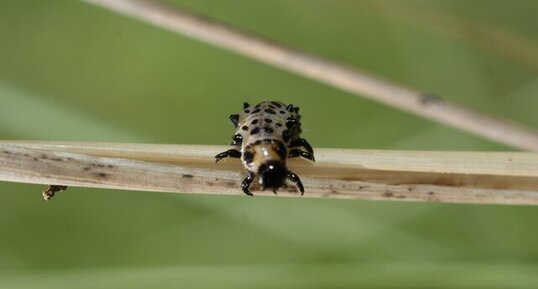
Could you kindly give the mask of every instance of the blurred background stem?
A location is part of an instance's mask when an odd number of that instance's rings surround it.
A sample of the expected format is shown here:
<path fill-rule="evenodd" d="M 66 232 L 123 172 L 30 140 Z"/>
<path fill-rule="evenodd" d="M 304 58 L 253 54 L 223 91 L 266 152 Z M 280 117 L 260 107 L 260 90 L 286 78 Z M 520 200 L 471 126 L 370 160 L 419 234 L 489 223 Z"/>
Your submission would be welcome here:
<path fill-rule="evenodd" d="M 516 148 L 538 152 L 538 132 L 511 121 L 493 118 L 453 103 L 445 101 L 438 96 L 404 87 L 351 68 L 271 42 L 265 40 L 255 35 L 243 33 L 231 27 L 196 16 L 187 12 L 164 5 L 158 1 L 136 0 L 81 0 L 152 24 L 156 26 L 239 54 L 254 59 L 343 90 L 360 97 L 364 97 L 443 123 Z"/>

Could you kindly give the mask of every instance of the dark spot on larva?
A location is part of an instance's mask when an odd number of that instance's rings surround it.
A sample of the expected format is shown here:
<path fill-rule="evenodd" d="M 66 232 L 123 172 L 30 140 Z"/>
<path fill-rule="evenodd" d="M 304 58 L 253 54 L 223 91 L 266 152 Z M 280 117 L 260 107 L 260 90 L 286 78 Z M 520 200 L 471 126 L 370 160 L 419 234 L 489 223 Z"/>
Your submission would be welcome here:
<path fill-rule="evenodd" d="M 264 111 L 267 113 L 272 114 L 276 114 L 276 112 L 272 109 L 265 109 Z"/>
<path fill-rule="evenodd" d="M 279 111 L 280 114 L 285 114 L 287 112 L 280 110 L 282 111 Z"/>
<path fill-rule="evenodd" d="M 36 157 L 33 157 L 34 162 L 35 161 L 36 161 L 40 160 Z"/>
<path fill-rule="evenodd" d="M 288 130 L 284 130 L 282 133 L 282 137 L 284 141 L 285 142 L 287 143 L 290 139 L 290 131 Z"/>
<path fill-rule="evenodd" d="M 52 158 L 53 161 L 59 161 L 60 162 L 64 160 L 61 158 Z"/>
<path fill-rule="evenodd" d="M 261 109 L 257 108 L 253 111 L 252 112 L 253 114 L 258 113 L 261 111 L 259 110 Z"/>
<path fill-rule="evenodd" d="M 510 162 L 513 160 L 510 158 L 507 160 Z"/>
<path fill-rule="evenodd" d="M 267 123 L 272 123 L 272 119 L 266 118 L 263 120 Z"/>
<path fill-rule="evenodd" d="M 359 186 L 359 188 L 357 189 L 361 190 L 365 188 L 365 186 Z M 345 186 L 344 187 L 345 189 Z"/>
<path fill-rule="evenodd" d="M 430 195 L 434 195 L 434 192 L 433 191 L 429 191 L 428 194 L 428 195 L 432 196 Z"/>
<path fill-rule="evenodd" d="M 269 127 L 264 127 L 265 132 L 269 133 L 273 133 L 273 129 Z"/>
<path fill-rule="evenodd" d="M 248 131 L 248 126 L 242 126 L 242 130 L 247 131 Z"/>
<path fill-rule="evenodd" d="M 276 127 L 282 127 L 282 123 L 276 123 Z"/>
<path fill-rule="evenodd" d="M 193 175 L 189 174 L 183 174 L 182 177 L 185 178 L 193 178 Z"/>
<path fill-rule="evenodd" d="M 93 174 L 96 176 L 102 178 L 107 177 L 107 174 L 102 172 L 97 172 Z"/>
<path fill-rule="evenodd" d="M 10 154 L 12 153 L 6 150 L 4 150 L 3 153 L 6 154 Z"/>
<path fill-rule="evenodd" d="M 250 163 L 254 160 L 253 159 L 254 156 L 252 152 L 247 151 L 243 153 L 243 161 L 246 163 Z"/>
<path fill-rule="evenodd" d="M 43 159 L 48 159 L 48 156 L 46 154 L 42 154 L 41 157 Z"/>
<path fill-rule="evenodd" d="M 258 140 L 253 144 L 257 145 L 261 144 L 263 141 L 262 140 Z"/>
<path fill-rule="evenodd" d="M 24 153 L 23 156 L 27 157 L 31 157 L 30 156 L 28 153 Z"/>
<path fill-rule="evenodd" d="M 279 103 L 274 101 L 271 101 L 272 104 L 279 108 L 283 106 Z"/>
<path fill-rule="evenodd" d="M 258 104 L 254 107 L 257 108 L 258 108 L 262 105 L 260 104 Z"/>
<path fill-rule="evenodd" d="M 213 186 L 214 185 L 213 182 L 206 181 L 208 182 L 205 183 L 209 186 Z"/>
<path fill-rule="evenodd" d="M 281 141 L 277 141 L 275 140 L 276 145 L 275 150 L 279 156 L 283 159 L 285 158 L 287 154 L 287 150 L 285 146 Z"/>
<path fill-rule="evenodd" d="M 410 192 L 414 189 L 412 187 L 408 187 L 408 192 Z"/>
<path fill-rule="evenodd" d="M 231 145 L 237 145 L 235 146 L 242 144 L 243 138 L 241 134 L 236 134 L 232 137 L 232 141 Z"/>
<path fill-rule="evenodd" d="M 92 168 L 88 167 L 84 167 L 83 169 L 84 171 L 88 171 Z"/>
<path fill-rule="evenodd" d="M 107 165 L 108 168 L 113 168 L 115 166 L 108 164 L 110 165 Z"/>
<path fill-rule="evenodd" d="M 243 111 L 246 113 L 250 113 L 250 110 L 247 109 Z"/>
<path fill-rule="evenodd" d="M 296 119 L 290 119 L 286 121 L 286 126 L 287 128 L 291 128 L 298 125 L 298 123 Z"/>
<path fill-rule="evenodd" d="M 259 127 L 255 127 L 255 128 L 251 130 L 250 134 L 254 135 L 255 134 L 259 133 L 260 129 Z"/>
<path fill-rule="evenodd" d="M 256 125 L 258 123 L 258 119 L 254 119 L 251 123 L 252 125 Z"/>

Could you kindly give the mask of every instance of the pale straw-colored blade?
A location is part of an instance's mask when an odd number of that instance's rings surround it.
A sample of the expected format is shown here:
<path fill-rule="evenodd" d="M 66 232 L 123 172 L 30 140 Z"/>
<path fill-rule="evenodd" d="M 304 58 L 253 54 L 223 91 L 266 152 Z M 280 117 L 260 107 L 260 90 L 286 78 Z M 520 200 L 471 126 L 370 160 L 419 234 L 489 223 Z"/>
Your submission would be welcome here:
<path fill-rule="evenodd" d="M 300 159 L 289 160 L 289 168 L 300 176 L 305 186 L 305 197 L 400 200 L 458 203 L 506 204 L 538 204 L 538 154 L 519 152 L 442 152 L 420 151 L 392 151 L 337 149 L 316 149 L 316 164 Z M 238 159 L 227 159 L 215 164 L 214 155 L 229 148 L 222 146 L 127 144 L 113 143 L 77 143 L 0 141 L 0 180 L 4 181 L 45 184 L 136 190 L 191 193 L 230 194 L 241 196 L 240 183 L 245 174 Z M 279 191 L 278 196 L 300 196 L 290 184 L 288 189 Z M 254 195 L 273 195 L 273 192 L 259 192 L 254 185 Z"/>

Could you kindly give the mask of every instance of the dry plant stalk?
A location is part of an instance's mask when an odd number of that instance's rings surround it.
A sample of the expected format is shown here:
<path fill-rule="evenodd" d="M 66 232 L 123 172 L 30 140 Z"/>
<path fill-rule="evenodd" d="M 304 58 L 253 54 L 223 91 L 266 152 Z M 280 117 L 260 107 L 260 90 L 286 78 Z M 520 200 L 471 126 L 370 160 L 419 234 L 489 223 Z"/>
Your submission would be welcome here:
<path fill-rule="evenodd" d="M 302 177 L 305 188 L 305 197 L 383 200 L 399 200 L 456 203 L 495 204 L 538 204 L 538 154 L 518 152 L 450 152 L 390 151 L 339 149 L 316 149 L 317 160 L 315 164 L 299 159 L 290 160 L 289 167 Z M 75 186 L 165 192 L 228 194 L 243 196 L 239 186 L 244 174 L 242 166 L 238 160 L 224 160 L 220 163 L 214 163 L 214 155 L 224 150 L 222 146 L 86 143 L 32 142 L 5 142 L 0 142 L 0 180 L 6 181 L 64 186 Z M 291 187 L 289 191 L 279 191 L 278 196 L 300 196 Z M 273 195 L 272 192 L 258 192 L 254 186 L 254 195 Z"/>
<path fill-rule="evenodd" d="M 489 139 L 521 149 L 538 152 L 538 133 L 534 130 L 508 120 L 500 120 L 443 100 L 432 95 L 398 85 L 357 70 L 265 40 L 259 37 L 239 31 L 231 27 L 161 4 L 157 1 L 127 0 L 81 0 L 151 24 L 156 26 L 259 61 L 348 92 L 360 97 L 365 97 L 408 112 L 421 116 L 485 137 Z"/>

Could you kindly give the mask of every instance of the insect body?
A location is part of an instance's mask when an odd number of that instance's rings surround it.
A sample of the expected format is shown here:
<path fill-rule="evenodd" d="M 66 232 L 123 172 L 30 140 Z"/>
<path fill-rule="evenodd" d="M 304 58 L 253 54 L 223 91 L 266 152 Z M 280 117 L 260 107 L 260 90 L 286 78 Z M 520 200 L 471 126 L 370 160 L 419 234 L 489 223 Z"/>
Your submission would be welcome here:
<path fill-rule="evenodd" d="M 302 157 L 314 162 L 313 149 L 305 139 L 300 138 L 301 128 L 299 108 L 295 106 L 273 101 L 265 101 L 254 106 L 244 103 L 243 110 L 240 114 L 231 114 L 230 119 L 236 128 L 236 131 L 232 138 L 232 144 L 233 148 L 218 154 L 214 157 L 217 162 L 225 157 L 240 158 L 248 174 L 240 186 L 245 194 L 252 195 L 250 185 L 257 176 L 261 190 L 270 189 L 274 192 L 281 187 L 286 185 L 288 180 L 294 183 L 302 195 L 304 191 L 303 185 L 299 177 L 287 169 L 286 162 L 288 158 Z"/>

